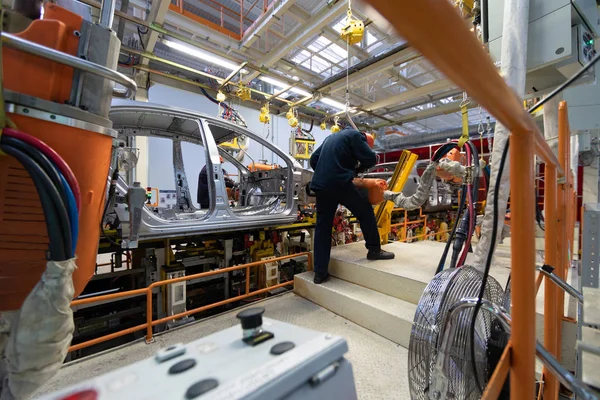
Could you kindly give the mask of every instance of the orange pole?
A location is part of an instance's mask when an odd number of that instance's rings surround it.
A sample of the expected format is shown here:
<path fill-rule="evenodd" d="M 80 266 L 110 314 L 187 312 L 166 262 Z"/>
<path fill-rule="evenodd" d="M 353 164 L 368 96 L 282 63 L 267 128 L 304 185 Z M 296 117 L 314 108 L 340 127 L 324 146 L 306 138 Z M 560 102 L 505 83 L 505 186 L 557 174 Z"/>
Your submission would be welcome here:
<path fill-rule="evenodd" d="M 511 339 L 513 347 L 510 390 L 512 400 L 535 397 L 535 345 L 536 341 L 535 326 L 535 297 L 535 271 L 534 267 L 536 258 L 535 243 L 535 216 L 532 211 L 535 204 L 535 193 L 530 189 L 535 185 L 533 172 L 534 160 L 534 136 L 529 132 L 516 132 L 511 135 L 510 141 L 510 162 L 511 190 L 512 202 L 511 207 L 512 219 L 517 227 L 513 231 L 511 264 L 512 282 L 512 330 Z"/>
<path fill-rule="evenodd" d="M 246 274 L 245 289 L 245 294 L 251 293 L 250 292 L 250 267 L 246 267 L 245 274 Z"/>
<path fill-rule="evenodd" d="M 147 299 L 146 300 L 146 343 L 152 342 L 152 324 L 151 324 L 153 317 L 153 301 L 152 290 L 149 286 L 146 290 Z"/>
<path fill-rule="evenodd" d="M 556 249 L 558 244 L 556 215 L 557 205 L 557 174 L 556 167 L 550 164 L 546 164 L 545 187 L 544 191 L 545 227 L 545 263 L 551 266 L 557 266 L 557 256 Z M 545 279 L 544 306 L 544 346 L 552 355 L 556 357 L 558 344 L 556 327 L 560 319 L 557 313 L 557 299 L 559 288 L 549 279 Z M 544 383 L 544 399 L 551 400 L 558 400 L 559 383 L 555 376 L 544 367 L 543 371 Z"/>
<path fill-rule="evenodd" d="M 495 400 L 499 397 L 509 372 L 511 357 L 511 343 L 509 342 L 506 347 L 488 383 L 481 399 L 482 400 Z"/>
<path fill-rule="evenodd" d="M 554 266 L 557 274 L 561 279 L 566 281 L 566 277 L 568 258 L 568 231 L 567 203 L 568 189 L 567 182 L 569 175 L 569 158 L 568 154 L 569 136 L 568 107 L 566 101 L 559 102 L 558 121 L 558 159 L 561 167 L 564 172 L 562 183 L 559 185 L 557 202 L 558 208 L 557 222 L 558 242 L 558 247 L 557 265 Z M 562 320 L 564 316 L 564 291 L 558 290 L 556 309 L 557 309 L 558 318 L 556 322 L 556 356 L 560 361 L 561 355 L 562 331 Z"/>

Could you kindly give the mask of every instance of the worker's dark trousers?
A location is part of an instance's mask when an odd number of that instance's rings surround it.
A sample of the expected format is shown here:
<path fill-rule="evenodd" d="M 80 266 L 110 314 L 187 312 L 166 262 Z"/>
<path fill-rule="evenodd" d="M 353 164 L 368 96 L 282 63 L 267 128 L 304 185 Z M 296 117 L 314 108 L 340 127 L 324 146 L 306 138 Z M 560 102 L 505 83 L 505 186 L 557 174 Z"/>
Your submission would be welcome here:
<path fill-rule="evenodd" d="M 381 248 L 379 235 L 376 220 L 372 206 L 369 202 L 367 196 L 361 193 L 351 182 L 340 187 L 316 191 L 317 222 L 315 231 L 314 246 L 314 270 L 317 275 L 324 276 L 328 271 L 328 267 L 330 259 L 333 223 L 338 204 L 342 204 L 358 219 L 366 242 L 366 246 L 369 251 L 377 251 Z"/>

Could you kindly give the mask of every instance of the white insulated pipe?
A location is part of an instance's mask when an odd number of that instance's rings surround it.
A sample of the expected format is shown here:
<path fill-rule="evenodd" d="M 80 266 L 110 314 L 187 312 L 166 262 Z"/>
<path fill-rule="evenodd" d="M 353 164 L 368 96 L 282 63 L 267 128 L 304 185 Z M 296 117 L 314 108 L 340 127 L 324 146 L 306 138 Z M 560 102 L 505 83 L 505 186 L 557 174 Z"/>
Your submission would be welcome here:
<path fill-rule="evenodd" d="M 510 191 L 509 169 L 509 160 L 507 159 L 501 180 L 499 193 L 495 193 L 495 186 L 498 175 L 501 157 L 506 145 L 509 133 L 503 125 L 497 122 L 494 135 L 494 146 L 492 154 L 491 176 L 486 204 L 485 213 L 482 224 L 481 237 L 475 251 L 472 266 L 483 272 L 488 252 L 493 251 L 500 240 Z M 501 66 L 501 72 L 508 85 L 515 91 L 520 98 L 524 97 L 527 66 L 527 56 L 529 17 L 529 0 L 504 0 L 503 34 L 502 39 Z M 492 243 L 494 199 L 498 195 L 498 214 L 500 222 L 497 227 L 496 243 Z"/>

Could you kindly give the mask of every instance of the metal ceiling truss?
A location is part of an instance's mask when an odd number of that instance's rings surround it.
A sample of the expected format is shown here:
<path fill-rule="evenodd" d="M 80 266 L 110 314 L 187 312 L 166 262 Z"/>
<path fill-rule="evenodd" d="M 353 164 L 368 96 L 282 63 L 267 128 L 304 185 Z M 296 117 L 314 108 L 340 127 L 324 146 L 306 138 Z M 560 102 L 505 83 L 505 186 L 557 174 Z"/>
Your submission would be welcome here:
<path fill-rule="evenodd" d="M 123 9 L 116 12 L 120 34 L 126 25 L 136 35 L 139 26 L 147 31 L 141 37 L 146 51 L 124 47 L 123 52 L 138 56 L 140 64 L 131 69 L 139 73 L 149 73 L 157 79 L 175 81 L 179 84 L 214 89 L 214 84 L 203 84 L 202 79 L 215 80 L 221 85 L 227 75 L 232 75 L 226 85 L 230 87 L 239 85 L 239 74 L 234 76 L 229 69 L 218 72 L 219 66 L 208 66 L 196 58 L 192 64 L 181 55 L 162 45 L 159 57 L 152 53 L 160 37 L 173 39 L 215 54 L 237 64 L 247 63 L 245 68 L 251 72 L 242 78 L 252 91 L 254 107 L 269 98 L 291 92 L 274 86 L 271 94 L 256 88 L 264 88 L 264 82 L 257 86 L 255 79 L 261 75 L 270 77 L 312 93 L 312 97 L 289 99 L 278 97 L 277 101 L 285 107 L 299 106 L 304 108 L 303 117 L 319 119 L 343 114 L 324 105 L 317 100 L 327 96 L 341 103 L 346 89 L 346 58 L 328 57 L 323 52 L 338 46 L 346 51 L 346 43 L 332 27 L 341 21 L 347 8 L 347 1 L 315 2 L 311 0 L 176 0 L 172 5 L 170 0 L 153 0 L 148 13 L 146 0 L 123 0 Z M 398 44 L 394 35 L 384 31 L 367 20 L 369 40 L 349 47 L 349 57 L 360 60 L 351 64 L 349 72 L 351 106 L 358 112 L 353 115 L 358 123 L 369 121 L 373 129 L 385 126 L 400 125 L 426 119 L 437 125 L 455 126 L 461 118 L 453 117 L 438 121 L 431 118 L 459 112 L 460 98 L 449 103 L 445 100 L 461 93 L 428 64 L 415 50 L 405 44 Z M 237 38 L 227 34 L 226 30 L 202 25 L 184 9 L 192 10 L 195 4 L 208 5 L 198 17 L 213 19 L 222 12 L 220 27 L 239 25 Z M 290 61 L 302 50 L 310 56 L 300 63 Z M 310 68 L 311 59 L 327 67 L 327 70 L 314 71 Z M 95 0 L 79 0 L 98 8 L 101 4 Z M 127 14 L 127 2 L 134 11 L 133 15 Z M 146 22 L 135 16 L 148 14 Z M 325 109 L 309 107 L 316 102 Z M 422 130 L 428 128 L 428 121 L 424 121 Z M 316 48 L 311 44 L 318 40 L 320 44 Z M 359 9 L 354 14 L 361 16 Z M 369 49 L 380 54 L 376 56 Z M 339 49 L 335 53 L 341 55 Z"/>

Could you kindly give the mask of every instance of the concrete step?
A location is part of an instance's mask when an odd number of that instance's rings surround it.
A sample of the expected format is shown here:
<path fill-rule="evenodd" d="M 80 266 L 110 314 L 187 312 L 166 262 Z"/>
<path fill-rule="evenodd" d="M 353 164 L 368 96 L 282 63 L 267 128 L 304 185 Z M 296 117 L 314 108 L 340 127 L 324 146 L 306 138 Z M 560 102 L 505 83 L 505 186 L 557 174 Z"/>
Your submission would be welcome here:
<path fill-rule="evenodd" d="M 328 282 L 320 285 L 313 284 L 314 272 L 307 272 L 294 276 L 294 291 L 299 295 L 349 320 L 386 338 L 406 348 L 408 347 L 412 323 L 416 309 L 416 305 L 335 277 L 331 277 Z"/>
<path fill-rule="evenodd" d="M 359 242 L 333 248 L 328 272 L 333 276 L 359 285 L 413 304 L 417 304 L 427 284 L 433 277 L 444 248 L 444 244 L 435 242 L 419 242 L 423 244 L 392 243 L 383 247 L 385 250 L 393 252 L 397 257 L 393 260 L 369 261 L 366 257 L 367 252 L 363 243 Z"/>

